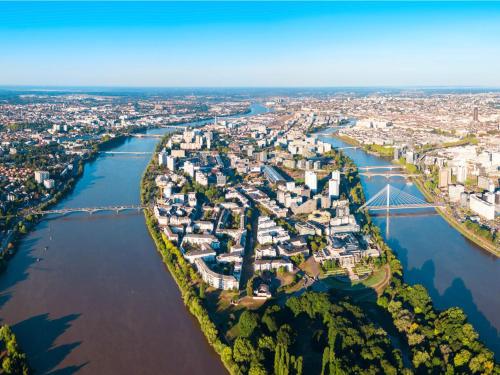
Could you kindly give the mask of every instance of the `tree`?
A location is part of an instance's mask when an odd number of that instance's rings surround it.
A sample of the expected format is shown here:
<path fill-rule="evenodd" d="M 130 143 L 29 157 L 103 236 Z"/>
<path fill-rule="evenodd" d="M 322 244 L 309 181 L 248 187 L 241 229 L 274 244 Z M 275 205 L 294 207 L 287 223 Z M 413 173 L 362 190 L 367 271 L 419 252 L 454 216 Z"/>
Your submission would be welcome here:
<path fill-rule="evenodd" d="M 241 315 L 239 319 L 239 323 L 238 324 L 241 338 L 242 337 L 250 337 L 258 325 L 258 315 L 255 313 L 248 310 L 245 310 Z"/>
<path fill-rule="evenodd" d="M 423 364 L 430 359 L 430 357 L 428 353 L 424 351 L 416 351 L 413 356 L 413 361 L 412 361 L 415 368 L 417 368 Z"/>
<path fill-rule="evenodd" d="M 267 375 L 267 371 L 265 369 L 263 365 L 257 362 L 252 362 L 251 366 L 249 370 L 248 375 Z"/>
<path fill-rule="evenodd" d="M 274 339 L 270 336 L 263 336 L 258 339 L 258 347 L 261 349 L 265 349 L 270 351 L 274 351 L 275 349 L 275 344 L 276 346 Z"/>
<path fill-rule="evenodd" d="M 281 344 L 287 347 L 293 344 L 293 343 L 295 339 L 295 333 L 291 326 L 287 324 L 283 324 L 279 329 L 276 336 L 278 344 Z"/>
<path fill-rule="evenodd" d="M 206 284 L 203 282 L 201 282 L 199 286 L 199 295 L 200 299 L 204 299 L 205 298 L 205 294 Z"/>
<path fill-rule="evenodd" d="M 471 353 L 467 350 L 466 349 L 462 349 L 459 353 L 456 354 L 453 361 L 455 366 L 458 367 L 464 366 L 464 365 L 468 363 L 471 357 Z"/>
<path fill-rule="evenodd" d="M 336 358 L 334 350 L 329 347 L 326 347 L 323 353 L 322 364 L 322 368 L 321 375 L 340 375 L 345 374 L 341 367 L 340 361 Z"/>
<path fill-rule="evenodd" d="M 238 337 L 235 341 L 233 349 L 233 357 L 235 361 L 240 363 L 245 362 L 249 362 L 252 360 L 254 353 L 253 347 L 251 341 L 247 339 L 242 337 Z"/>
<path fill-rule="evenodd" d="M 246 289 L 247 296 L 252 297 L 253 295 L 253 285 L 255 277 L 256 276 L 252 276 L 247 282 Z"/>
<path fill-rule="evenodd" d="M 267 329 L 272 333 L 277 331 L 277 329 L 278 329 L 276 320 L 274 316 L 266 311 L 262 318 L 262 322 L 266 325 Z"/>

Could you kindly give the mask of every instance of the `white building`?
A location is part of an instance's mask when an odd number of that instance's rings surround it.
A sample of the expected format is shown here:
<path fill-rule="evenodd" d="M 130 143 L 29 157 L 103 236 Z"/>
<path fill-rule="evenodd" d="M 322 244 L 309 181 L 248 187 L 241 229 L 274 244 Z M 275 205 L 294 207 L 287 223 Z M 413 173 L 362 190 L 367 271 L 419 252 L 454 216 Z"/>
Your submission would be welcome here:
<path fill-rule="evenodd" d="M 314 192 L 318 191 L 317 190 L 317 176 L 315 172 L 311 171 L 306 171 L 305 174 L 305 185 Z"/>
<path fill-rule="evenodd" d="M 447 188 L 448 186 L 451 182 L 451 169 L 449 168 L 441 168 L 439 171 L 439 187 L 442 188 Z"/>
<path fill-rule="evenodd" d="M 458 185 L 450 185 L 448 186 L 448 190 L 449 198 L 450 202 L 454 202 L 455 203 L 460 201 L 461 195 L 465 190 L 464 186 L 462 185 L 456 184 Z"/>
<path fill-rule="evenodd" d="M 198 171 L 196 173 L 195 181 L 201 185 L 204 186 L 208 186 L 208 177 L 205 173 Z"/>
<path fill-rule="evenodd" d="M 225 186 L 227 182 L 227 178 L 226 177 L 223 173 L 220 172 L 216 174 L 217 186 Z"/>
<path fill-rule="evenodd" d="M 55 184 L 55 183 L 54 179 L 47 179 L 43 181 L 44 186 L 46 189 L 50 189 L 54 188 Z"/>
<path fill-rule="evenodd" d="M 465 183 L 465 182 L 467 178 L 467 167 L 464 165 L 458 165 L 456 168 L 456 179 L 458 183 Z"/>
<path fill-rule="evenodd" d="M 225 275 L 219 274 L 211 270 L 204 261 L 204 260 L 200 258 L 194 261 L 198 271 L 202 277 L 205 282 L 211 286 L 219 289 L 228 290 L 239 289 L 239 281 L 234 276 L 230 275 Z"/>
<path fill-rule="evenodd" d="M 384 120 L 379 120 L 371 118 L 367 118 L 369 119 L 361 119 L 356 121 L 356 127 L 371 128 L 379 129 L 382 128 L 386 128 L 392 126 L 392 123 L 389 122 Z"/>
<path fill-rule="evenodd" d="M 201 246 L 201 245 L 205 244 L 215 249 L 219 247 L 219 243 L 218 239 L 214 236 L 209 234 L 186 234 L 183 239 L 183 240 L 182 244 L 187 243 Z"/>
<path fill-rule="evenodd" d="M 276 249 L 272 246 L 263 246 L 263 247 L 255 249 L 255 259 L 260 259 L 268 257 L 272 258 L 277 257 L 278 254 Z"/>
<path fill-rule="evenodd" d="M 288 272 L 293 272 L 293 264 L 291 261 L 283 259 L 274 259 L 270 260 L 256 259 L 254 262 L 254 272 L 264 271 L 277 270 L 282 268 Z"/>
<path fill-rule="evenodd" d="M 495 185 L 492 179 L 485 176 L 478 176 L 478 184 L 477 182 L 478 187 L 484 190 L 486 190 L 490 192 L 494 192 L 495 190 Z"/>
<path fill-rule="evenodd" d="M 165 150 L 162 150 L 158 155 L 158 162 L 159 166 L 163 166 L 166 165 L 168 156 Z"/>
<path fill-rule="evenodd" d="M 183 168 L 185 173 L 186 173 L 192 178 L 193 178 L 195 174 L 195 170 L 199 170 L 199 166 L 195 165 L 194 163 L 190 161 L 186 161 L 184 164 Z"/>
<path fill-rule="evenodd" d="M 34 172 L 35 180 L 36 182 L 40 184 L 44 182 L 45 180 L 49 179 L 50 176 L 48 171 L 36 171 Z"/>
<path fill-rule="evenodd" d="M 329 189 L 328 196 L 331 198 L 335 198 L 339 197 L 340 193 L 340 178 L 337 179 L 333 177 L 333 175 L 335 172 L 332 173 L 332 177 L 329 181 Z"/>
<path fill-rule="evenodd" d="M 176 169 L 176 158 L 172 156 L 167 156 L 166 158 L 166 162 L 167 168 L 171 171 L 175 171 Z"/>
<path fill-rule="evenodd" d="M 257 240 L 260 245 L 276 243 L 275 244 L 290 240 L 290 237 L 288 233 L 283 227 L 276 225 L 275 221 L 270 219 L 269 217 L 259 217 L 258 227 L 257 234 Z"/>
<path fill-rule="evenodd" d="M 487 220 L 495 220 L 495 205 L 482 199 L 475 195 L 470 195 L 470 209 L 474 212 Z"/>

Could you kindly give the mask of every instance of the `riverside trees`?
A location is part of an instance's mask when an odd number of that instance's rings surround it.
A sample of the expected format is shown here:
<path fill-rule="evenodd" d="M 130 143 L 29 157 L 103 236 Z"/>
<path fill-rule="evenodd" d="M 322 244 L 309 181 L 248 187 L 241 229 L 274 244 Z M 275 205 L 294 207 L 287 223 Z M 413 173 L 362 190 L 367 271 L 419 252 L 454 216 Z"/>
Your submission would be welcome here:
<path fill-rule="evenodd" d="M 415 369 L 420 373 L 478 373 L 485 374 L 498 373 L 500 369 L 495 363 L 493 353 L 484 346 L 478 339 L 478 335 L 471 324 L 467 323 L 466 314 L 460 309 L 455 307 L 439 312 L 433 308 L 431 299 L 423 286 L 419 285 L 412 286 L 402 283 L 399 279 L 395 279 L 379 299 L 378 303 L 389 311 L 396 327 L 406 338 L 412 353 L 412 362 Z"/>
<path fill-rule="evenodd" d="M 5 325 L 0 328 L 0 345 L 2 368 L 4 374 L 26 375 L 31 373 L 27 363 L 26 355 L 20 350 L 15 336 L 9 326 Z"/>

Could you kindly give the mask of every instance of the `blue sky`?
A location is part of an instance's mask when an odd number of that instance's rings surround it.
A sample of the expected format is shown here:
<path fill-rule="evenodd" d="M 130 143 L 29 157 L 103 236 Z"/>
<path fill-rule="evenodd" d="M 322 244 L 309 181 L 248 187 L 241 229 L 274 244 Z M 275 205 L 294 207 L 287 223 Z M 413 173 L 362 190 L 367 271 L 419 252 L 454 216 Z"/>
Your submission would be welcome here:
<path fill-rule="evenodd" d="M 252 2 L 178 2 L 123 2 L 0 2 L 0 85 L 162 86 L 381 86 L 500 86 L 500 3 L 496 2 L 401 2 L 354 2 L 350 3 L 336 2 L 305 3 L 297 2 L 256 3 Z"/>

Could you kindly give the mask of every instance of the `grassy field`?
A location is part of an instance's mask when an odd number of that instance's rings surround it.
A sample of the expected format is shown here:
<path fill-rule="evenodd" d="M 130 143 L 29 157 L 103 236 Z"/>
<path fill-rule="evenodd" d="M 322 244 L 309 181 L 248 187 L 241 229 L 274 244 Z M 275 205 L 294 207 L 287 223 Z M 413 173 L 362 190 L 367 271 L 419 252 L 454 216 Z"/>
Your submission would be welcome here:
<path fill-rule="evenodd" d="M 324 278 L 320 281 L 330 288 L 336 289 L 349 292 L 357 292 L 362 291 L 367 289 L 371 289 L 379 295 L 385 287 L 390 278 L 390 270 L 388 266 L 383 266 L 377 270 L 371 275 L 365 279 L 357 281 L 351 282 L 344 282 L 337 279 L 331 276 Z"/>

